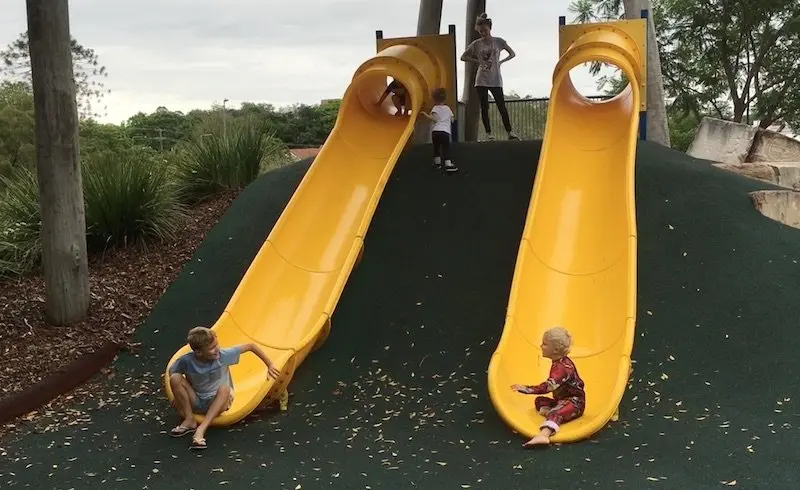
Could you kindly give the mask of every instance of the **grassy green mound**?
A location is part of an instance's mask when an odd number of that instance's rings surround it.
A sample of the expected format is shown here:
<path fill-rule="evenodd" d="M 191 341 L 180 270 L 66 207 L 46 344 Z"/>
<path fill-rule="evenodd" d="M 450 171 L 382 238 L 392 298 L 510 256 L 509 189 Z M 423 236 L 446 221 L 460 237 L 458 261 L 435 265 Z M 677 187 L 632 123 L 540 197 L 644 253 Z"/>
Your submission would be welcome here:
<path fill-rule="evenodd" d="M 353 274 L 336 311 L 330 338 L 300 369 L 294 381 L 289 412 L 253 417 L 229 429 L 209 432 L 209 450 L 199 455 L 188 452 L 188 439 L 172 440 L 165 433 L 175 422 L 162 395 L 159 376 L 191 325 L 214 322 L 308 166 L 295 164 L 263 175 L 243 193 L 160 302 L 140 332 L 141 352 L 121 357 L 109 389 L 52 430 L 6 444 L 0 470 L 3 488 L 210 488 L 226 482 L 226 488 L 638 488 L 716 488 L 734 480 L 743 488 L 793 488 L 800 474 L 793 462 L 797 453 L 798 335 L 800 275 L 800 232 L 762 217 L 751 205 L 746 193 L 763 185 L 659 147 L 642 143 L 638 154 L 639 298 L 634 376 L 621 408 L 621 418 L 590 441 L 533 452 L 520 450 L 521 441 L 498 419 L 487 396 L 485 370 L 502 329 L 509 286 L 539 150 L 538 143 L 456 144 L 453 153 L 463 171 L 447 177 L 430 169 L 428 148 L 413 148 L 403 158 L 388 185 L 368 235 L 363 261 Z"/>

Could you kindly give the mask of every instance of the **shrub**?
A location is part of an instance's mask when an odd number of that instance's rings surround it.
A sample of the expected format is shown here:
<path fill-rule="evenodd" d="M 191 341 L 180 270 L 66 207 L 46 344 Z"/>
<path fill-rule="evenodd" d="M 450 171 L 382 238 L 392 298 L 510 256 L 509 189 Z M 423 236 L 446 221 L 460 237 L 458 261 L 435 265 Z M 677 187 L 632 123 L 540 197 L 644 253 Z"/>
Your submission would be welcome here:
<path fill-rule="evenodd" d="M 25 166 L 15 167 L 9 176 L 0 177 L 0 188 L 4 188 L 0 193 L 0 275 L 17 275 L 30 270 L 38 264 L 41 254 L 41 240 L 40 236 L 41 224 L 38 201 L 38 186 L 35 174 Z"/>
<path fill-rule="evenodd" d="M 287 152 L 285 145 L 270 132 L 265 125 L 248 121 L 230 123 L 226 132 L 222 137 L 217 133 L 200 135 L 180 148 L 180 157 L 177 162 L 176 175 L 184 197 L 189 201 L 201 200 L 224 190 L 234 190 L 243 188 L 251 182 L 265 169 L 285 163 Z"/>
<path fill-rule="evenodd" d="M 91 248 L 96 249 L 112 246 L 174 239 L 185 214 L 179 198 L 178 189 L 171 177 L 170 167 L 162 161 L 154 150 L 144 147 L 138 147 L 114 156 L 104 153 L 87 159 L 83 166 L 84 195 L 86 210 L 87 239 Z"/>
<path fill-rule="evenodd" d="M 175 183 L 170 177 L 170 167 L 148 148 L 138 147 L 112 157 L 108 152 L 86 159 L 82 166 L 87 234 L 87 243 L 91 253 L 113 245 L 145 244 L 152 240 L 165 240 L 174 238 L 185 215 Z M 42 249 L 40 236 L 41 224 L 36 174 L 25 167 L 18 167 L 10 178 L 0 179 L 5 187 L 0 202 L 0 275 L 14 275 L 29 272 L 39 264 Z"/>

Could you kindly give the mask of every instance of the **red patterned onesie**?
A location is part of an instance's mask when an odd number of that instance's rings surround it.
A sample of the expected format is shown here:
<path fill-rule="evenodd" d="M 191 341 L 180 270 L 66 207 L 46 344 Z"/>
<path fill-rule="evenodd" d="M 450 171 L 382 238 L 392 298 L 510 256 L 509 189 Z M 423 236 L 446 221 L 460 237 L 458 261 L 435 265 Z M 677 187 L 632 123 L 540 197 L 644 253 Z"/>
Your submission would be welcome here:
<path fill-rule="evenodd" d="M 525 386 L 526 393 L 541 395 L 552 392 L 554 397 L 537 396 L 535 400 L 536 410 L 543 414 L 546 418 L 541 427 L 548 427 L 555 433 L 561 424 L 577 418 L 583 414 L 585 407 L 585 398 L 584 383 L 579 375 L 576 367 L 569 357 L 565 356 L 552 362 L 548 379 L 541 384 Z"/>

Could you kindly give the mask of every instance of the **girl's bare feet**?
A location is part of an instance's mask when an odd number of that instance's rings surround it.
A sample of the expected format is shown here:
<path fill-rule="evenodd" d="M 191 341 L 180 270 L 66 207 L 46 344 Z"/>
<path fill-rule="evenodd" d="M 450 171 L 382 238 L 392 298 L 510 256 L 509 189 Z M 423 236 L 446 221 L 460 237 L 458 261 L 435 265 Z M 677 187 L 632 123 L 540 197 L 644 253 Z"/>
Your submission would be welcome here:
<path fill-rule="evenodd" d="M 530 447 L 544 445 L 550 445 L 550 440 L 548 436 L 544 436 L 540 434 L 534 437 L 527 442 L 522 446 L 526 447 Z"/>
<path fill-rule="evenodd" d="M 552 430 L 548 428 L 543 428 L 537 435 L 525 443 L 522 447 L 528 448 L 536 446 L 545 446 L 550 444 L 550 435 L 552 434 Z"/>

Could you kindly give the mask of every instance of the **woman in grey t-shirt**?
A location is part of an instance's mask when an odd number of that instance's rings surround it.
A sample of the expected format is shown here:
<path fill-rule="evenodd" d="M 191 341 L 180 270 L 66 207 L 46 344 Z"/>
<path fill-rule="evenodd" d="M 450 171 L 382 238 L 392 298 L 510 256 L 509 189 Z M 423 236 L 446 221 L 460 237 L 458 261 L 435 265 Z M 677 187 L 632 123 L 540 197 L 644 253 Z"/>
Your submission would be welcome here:
<path fill-rule="evenodd" d="M 503 38 L 491 36 L 492 20 L 484 13 L 477 18 L 475 28 L 480 33 L 480 38 L 472 42 L 461 56 L 461 60 L 466 62 L 470 61 L 478 64 L 475 85 L 479 98 L 483 125 L 489 139 L 493 139 L 488 113 L 489 102 L 488 95 L 491 92 L 502 118 L 503 123 L 510 139 L 519 139 L 513 131 L 504 99 L 502 78 L 500 65 L 515 57 L 515 53 Z M 504 50 L 508 51 L 508 56 L 500 60 L 500 53 Z"/>

